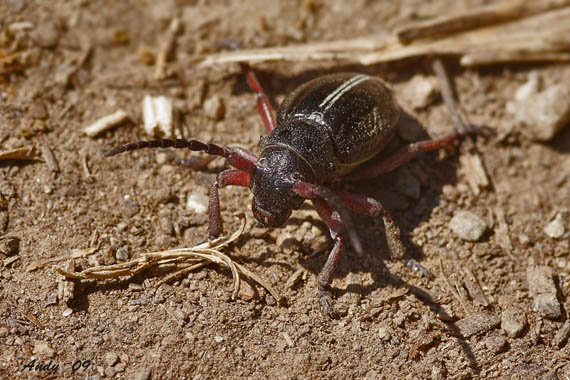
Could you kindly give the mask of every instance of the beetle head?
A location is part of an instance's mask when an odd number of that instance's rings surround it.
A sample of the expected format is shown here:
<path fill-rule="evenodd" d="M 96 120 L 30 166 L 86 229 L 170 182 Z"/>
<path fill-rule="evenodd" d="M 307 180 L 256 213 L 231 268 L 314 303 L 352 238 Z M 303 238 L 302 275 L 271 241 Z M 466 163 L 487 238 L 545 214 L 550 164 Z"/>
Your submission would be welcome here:
<path fill-rule="evenodd" d="M 269 227 L 280 227 L 284 225 L 291 214 L 292 210 L 300 207 L 305 200 L 291 189 L 294 184 L 299 181 L 312 180 L 312 170 L 300 156 L 289 148 L 282 146 L 272 146 L 264 149 L 260 155 L 252 179 L 252 190 L 253 196 L 252 207 L 253 215 L 260 224 Z"/>

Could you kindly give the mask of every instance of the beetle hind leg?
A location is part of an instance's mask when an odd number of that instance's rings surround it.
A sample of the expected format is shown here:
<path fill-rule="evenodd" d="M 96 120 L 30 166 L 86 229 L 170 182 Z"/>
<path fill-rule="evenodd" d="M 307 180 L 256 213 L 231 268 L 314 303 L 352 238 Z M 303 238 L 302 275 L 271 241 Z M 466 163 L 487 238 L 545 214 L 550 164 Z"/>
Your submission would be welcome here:
<path fill-rule="evenodd" d="M 245 73 L 247 82 L 249 86 L 256 95 L 257 101 L 258 110 L 266 128 L 267 132 L 270 132 L 276 128 L 276 123 L 273 109 L 269 100 L 257 78 L 254 72 L 249 65 L 245 64 L 241 64 L 242 69 Z"/>

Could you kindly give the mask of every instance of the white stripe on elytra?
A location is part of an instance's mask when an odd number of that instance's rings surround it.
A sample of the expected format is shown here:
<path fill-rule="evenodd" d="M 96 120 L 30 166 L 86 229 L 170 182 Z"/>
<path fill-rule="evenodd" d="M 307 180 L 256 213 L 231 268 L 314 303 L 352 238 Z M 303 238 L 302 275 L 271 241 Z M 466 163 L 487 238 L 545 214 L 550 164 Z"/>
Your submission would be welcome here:
<path fill-rule="evenodd" d="M 359 74 L 346 81 L 343 83 L 333 91 L 323 100 L 319 106 L 320 108 L 324 108 L 323 112 L 326 112 L 340 97 L 353 88 L 359 84 L 371 78 L 363 74 Z"/>
<path fill-rule="evenodd" d="M 334 90 L 323 100 L 319 106 L 321 108 L 330 100 L 338 94 L 338 92 L 342 91 L 345 87 L 349 86 L 354 80 L 357 80 L 364 75 L 360 74 L 349 79 L 344 82 Z"/>

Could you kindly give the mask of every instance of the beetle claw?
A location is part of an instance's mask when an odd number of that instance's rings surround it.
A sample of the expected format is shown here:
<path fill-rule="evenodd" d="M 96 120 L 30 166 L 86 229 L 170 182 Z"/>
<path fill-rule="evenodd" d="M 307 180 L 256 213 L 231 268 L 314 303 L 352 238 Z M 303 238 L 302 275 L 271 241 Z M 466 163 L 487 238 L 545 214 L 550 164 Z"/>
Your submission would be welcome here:
<path fill-rule="evenodd" d="M 339 317 L 334 308 L 334 302 L 331 295 L 330 291 L 326 290 L 321 290 L 319 293 L 321 310 L 324 315 L 327 316 L 332 319 L 338 319 Z"/>
<path fill-rule="evenodd" d="M 324 315 L 332 319 L 338 319 L 343 316 L 347 314 L 346 308 L 342 307 L 335 307 L 335 303 L 332 296 L 330 290 L 326 289 L 319 289 L 319 299 L 320 303 L 321 311 Z"/>

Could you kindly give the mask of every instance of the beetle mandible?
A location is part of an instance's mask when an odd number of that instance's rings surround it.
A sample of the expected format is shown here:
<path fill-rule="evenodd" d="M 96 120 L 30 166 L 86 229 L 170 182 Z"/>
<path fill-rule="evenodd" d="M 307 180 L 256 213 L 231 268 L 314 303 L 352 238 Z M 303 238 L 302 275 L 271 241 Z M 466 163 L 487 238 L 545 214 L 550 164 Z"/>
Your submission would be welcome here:
<path fill-rule="evenodd" d="M 310 199 L 319 215 L 329 228 L 334 245 L 319 275 L 318 284 L 321 308 L 326 315 L 335 316 L 330 289 L 333 272 L 341 254 L 346 235 L 356 250 L 361 250 L 360 242 L 352 225 L 347 210 L 376 217 L 382 217 L 390 250 L 401 256 L 403 250 L 398 228 L 380 202 L 368 197 L 331 188 L 330 184 L 340 179 L 347 180 L 368 179 L 390 171 L 411 160 L 418 152 L 438 149 L 450 144 L 462 136 L 473 131 L 456 131 L 442 138 L 422 141 L 405 145 L 381 161 L 369 161 L 385 148 L 395 134 L 400 111 L 389 88 L 379 78 L 357 73 L 342 73 L 326 75 L 303 84 L 286 97 L 280 106 L 276 120 L 270 103 L 254 73 L 247 65 L 242 64 L 248 84 L 257 96 L 257 105 L 268 134 L 260 139 L 259 156 L 244 149 L 219 146 L 194 140 L 170 139 L 137 142 L 117 147 L 105 152 L 105 156 L 145 148 L 183 148 L 223 157 L 232 168 L 219 173 L 210 188 L 209 207 L 209 234 L 212 239 L 223 233 L 218 189 L 230 185 L 248 187 L 253 191 L 252 211 L 256 220 L 266 227 L 280 227 L 284 225 L 294 209 L 298 209 L 306 199 Z"/>

